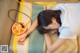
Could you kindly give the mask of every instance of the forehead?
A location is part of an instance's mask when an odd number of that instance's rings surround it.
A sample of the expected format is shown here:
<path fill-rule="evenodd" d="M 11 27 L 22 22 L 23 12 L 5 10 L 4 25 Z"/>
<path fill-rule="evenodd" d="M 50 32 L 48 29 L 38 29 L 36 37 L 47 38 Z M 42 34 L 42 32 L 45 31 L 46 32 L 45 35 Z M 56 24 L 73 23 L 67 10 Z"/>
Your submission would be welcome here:
<path fill-rule="evenodd" d="M 55 24 L 51 23 L 48 25 L 43 27 L 46 28 L 50 28 L 54 26 L 54 25 Z"/>

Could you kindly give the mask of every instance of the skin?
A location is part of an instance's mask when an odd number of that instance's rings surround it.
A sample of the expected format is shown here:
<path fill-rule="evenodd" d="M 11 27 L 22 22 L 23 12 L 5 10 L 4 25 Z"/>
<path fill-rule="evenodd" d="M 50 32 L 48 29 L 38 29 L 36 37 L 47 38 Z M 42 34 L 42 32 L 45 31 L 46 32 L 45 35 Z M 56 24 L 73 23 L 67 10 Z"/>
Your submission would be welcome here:
<path fill-rule="evenodd" d="M 48 52 L 51 53 L 57 50 L 62 44 L 66 42 L 66 39 L 61 39 L 59 38 L 53 43 L 50 37 L 50 35 L 51 34 L 48 33 L 44 34 L 44 35 L 47 46 Z M 53 22 L 46 27 L 48 29 L 56 29 L 54 28 L 59 29 L 60 25 L 57 23 L 55 18 L 53 18 L 52 21 Z M 54 32 L 56 32 L 55 30 Z M 53 28 L 53 26 L 54 26 L 54 27 Z"/>
<path fill-rule="evenodd" d="M 45 40 L 47 45 L 47 49 L 49 53 L 55 52 L 59 47 L 65 43 L 66 39 L 61 39 L 59 38 L 53 43 L 51 39 L 49 34 L 47 32 L 45 35 Z"/>
<path fill-rule="evenodd" d="M 34 30 L 38 25 L 37 18 L 31 26 L 30 29 L 21 35 L 18 39 L 18 43 L 19 45 L 23 45 L 26 37 L 27 35 L 34 31 Z"/>
<path fill-rule="evenodd" d="M 53 43 L 50 37 L 49 33 L 45 33 L 47 34 L 44 34 L 44 37 L 46 42 L 47 48 L 49 53 L 51 53 L 55 51 L 62 45 L 66 42 L 66 39 L 61 39 L 59 38 Z M 29 30 L 31 32 L 27 32 L 27 31 L 19 37 L 19 38 L 18 42 L 21 46 L 25 40 L 26 36 L 33 31 L 34 31 L 34 30 L 38 25 L 37 18 L 31 26 Z M 56 22 L 56 19 L 54 18 L 52 18 L 52 23 L 47 26 L 44 27 L 47 29 L 53 29 L 57 28 L 57 29 L 61 26 Z M 56 30 L 54 31 L 52 32 L 56 32 Z M 54 27 L 53 28 L 53 26 L 54 26 Z"/>

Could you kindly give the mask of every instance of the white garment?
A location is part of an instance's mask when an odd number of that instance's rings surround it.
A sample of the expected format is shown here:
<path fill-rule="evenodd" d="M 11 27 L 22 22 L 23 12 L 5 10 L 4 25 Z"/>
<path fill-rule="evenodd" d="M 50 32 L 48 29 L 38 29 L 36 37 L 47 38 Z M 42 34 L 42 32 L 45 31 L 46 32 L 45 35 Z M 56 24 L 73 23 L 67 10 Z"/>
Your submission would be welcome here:
<path fill-rule="evenodd" d="M 67 3 L 63 4 L 65 3 L 58 4 L 55 6 L 56 7 L 52 9 L 55 10 L 61 10 L 62 11 L 61 18 L 62 25 L 59 29 L 60 34 L 59 38 L 64 39 L 76 39 L 77 35 L 80 35 L 80 2 L 78 3 Z"/>

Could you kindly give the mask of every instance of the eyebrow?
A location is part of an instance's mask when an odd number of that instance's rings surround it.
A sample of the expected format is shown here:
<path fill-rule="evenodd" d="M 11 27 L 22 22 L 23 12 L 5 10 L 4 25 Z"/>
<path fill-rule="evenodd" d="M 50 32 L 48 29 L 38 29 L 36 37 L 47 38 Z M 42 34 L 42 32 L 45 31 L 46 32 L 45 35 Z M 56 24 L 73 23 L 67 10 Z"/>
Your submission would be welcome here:
<path fill-rule="evenodd" d="M 59 30 L 57 29 L 50 29 L 51 31 L 55 30 Z"/>
<path fill-rule="evenodd" d="M 59 30 L 57 28 L 53 29 L 47 29 L 46 27 L 42 27 L 48 31 L 50 31 Z"/>
<path fill-rule="evenodd" d="M 59 29 L 48 29 L 50 31 L 57 30 Z"/>

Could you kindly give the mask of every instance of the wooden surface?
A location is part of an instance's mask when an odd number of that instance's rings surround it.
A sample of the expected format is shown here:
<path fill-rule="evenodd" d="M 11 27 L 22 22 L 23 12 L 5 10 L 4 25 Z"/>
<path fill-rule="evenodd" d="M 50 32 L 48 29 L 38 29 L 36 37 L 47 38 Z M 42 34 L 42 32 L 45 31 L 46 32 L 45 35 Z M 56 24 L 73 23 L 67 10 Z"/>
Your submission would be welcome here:
<path fill-rule="evenodd" d="M 8 11 L 11 9 L 17 9 L 18 7 L 17 8 L 18 5 L 16 1 L 14 0 L 0 0 L 0 45 L 4 45 L 2 44 L 6 45 L 4 44 L 9 44 L 10 39 L 11 35 L 11 26 L 13 22 L 8 18 Z M 10 14 L 11 18 L 13 18 L 14 21 L 15 17 L 16 12 L 15 12 Z"/>
<path fill-rule="evenodd" d="M 59 2 L 59 3 L 66 3 L 66 2 L 79 2 L 80 0 L 24 0 L 24 1 L 26 1 L 26 2 L 40 2 L 41 1 L 41 2 Z M 23 0 L 22 0 L 23 1 Z"/>

